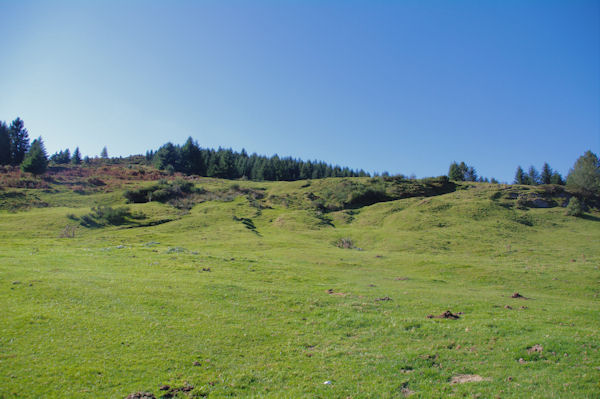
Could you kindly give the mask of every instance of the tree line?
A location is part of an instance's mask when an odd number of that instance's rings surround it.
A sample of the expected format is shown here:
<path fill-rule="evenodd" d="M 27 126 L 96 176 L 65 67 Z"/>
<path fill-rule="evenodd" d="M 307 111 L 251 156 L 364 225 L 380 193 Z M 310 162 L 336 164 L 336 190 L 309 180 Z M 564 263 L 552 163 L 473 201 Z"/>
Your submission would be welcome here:
<path fill-rule="evenodd" d="M 181 146 L 167 142 L 155 152 L 151 150 L 146 153 L 146 161 L 160 169 L 172 172 L 227 179 L 270 180 L 274 181 L 283 180 L 287 181 L 333 177 L 370 177 L 364 170 L 354 170 L 347 167 L 333 166 L 321 161 L 305 161 L 289 157 L 281 158 L 277 155 L 269 157 L 254 153 L 249 156 L 243 148 L 240 152 L 221 148 L 217 150 L 202 148 L 191 137 Z M 9 125 L 0 120 L 0 165 L 20 166 L 22 171 L 39 175 L 45 173 L 49 162 L 56 164 L 90 164 L 89 156 L 82 159 L 78 146 L 71 155 L 69 149 L 57 151 L 49 159 L 41 136 L 30 143 L 29 134 L 22 119 L 17 117 Z M 514 184 L 536 185 L 541 184 L 554 184 L 570 186 L 580 191 L 583 195 L 600 195 L 600 161 L 594 152 L 588 151 L 576 160 L 565 181 L 559 172 L 553 170 L 548 163 L 544 163 L 540 174 L 534 166 L 530 167 L 527 173 L 519 165 L 515 175 Z M 450 165 L 448 176 L 451 180 L 498 183 L 497 179 L 478 176 L 475 168 L 462 162 L 454 162 Z M 99 155 L 104 159 L 109 159 L 106 146 Z"/>
<path fill-rule="evenodd" d="M 229 149 L 218 148 L 218 150 L 202 148 L 190 136 L 182 147 L 169 142 L 160 147 L 156 152 L 150 151 L 146 152 L 146 159 L 162 170 L 202 176 L 230 179 L 237 179 L 244 178 L 252 180 L 289 181 L 307 179 L 317 179 L 329 177 L 346 177 L 371 176 L 363 170 L 353 170 L 347 167 L 333 166 L 321 161 L 304 161 L 289 157 L 280 158 L 277 154 L 270 157 L 254 153 L 249 156 L 243 148 L 239 153 Z"/>

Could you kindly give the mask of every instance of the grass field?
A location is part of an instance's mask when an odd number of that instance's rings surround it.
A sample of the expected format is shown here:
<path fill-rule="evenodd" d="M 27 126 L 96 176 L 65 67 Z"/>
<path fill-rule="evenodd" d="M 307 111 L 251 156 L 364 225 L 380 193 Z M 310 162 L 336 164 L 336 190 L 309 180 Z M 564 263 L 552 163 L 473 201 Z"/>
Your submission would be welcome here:
<path fill-rule="evenodd" d="M 157 202 L 126 204 L 122 191 L 148 183 L 126 181 L 109 189 L 74 192 L 72 188 L 55 182 L 42 189 L 3 188 L 0 192 L 0 359 L 0 398 L 123 398 L 135 392 L 150 392 L 156 397 L 423 398 L 452 397 L 511 398 L 600 398 L 600 215 L 594 211 L 581 218 L 567 217 L 562 207 L 519 209 L 510 192 L 532 193 L 536 188 L 464 183 L 449 193 L 427 196 L 420 195 L 362 206 L 335 196 L 347 186 L 371 181 L 357 178 L 275 183 L 196 179 L 193 184 L 204 189 L 194 203 L 179 207 Z M 78 221 L 98 206 L 128 206 L 130 216 L 124 224 L 83 227 Z M 447 311 L 460 315 L 458 319 L 426 318 Z M 510 297 L 517 292 L 528 299 Z M 336 246 L 343 239 L 347 248 Z"/>

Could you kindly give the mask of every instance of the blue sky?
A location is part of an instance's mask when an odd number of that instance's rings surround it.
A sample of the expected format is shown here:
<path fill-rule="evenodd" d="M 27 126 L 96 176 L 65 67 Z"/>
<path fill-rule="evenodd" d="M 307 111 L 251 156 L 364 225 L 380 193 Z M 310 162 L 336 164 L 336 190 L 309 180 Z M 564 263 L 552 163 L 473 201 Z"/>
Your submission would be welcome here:
<path fill-rule="evenodd" d="M 22 117 L 32 137 L 42 136 L 49 152 L 79 146 L 83 154 L 94 156 L 106 145 L 110 155 L 127 155 L 157 148 L 166 142 L 182 143 L 191 135 L 204 147 L 229 147 L 258 153 L 320 160 L 369 171 L 414 174 L 420 177 L 445 174 L 454 159 L 474 166 L 480 175 L 511 182 L 517 165 L 541 167 L 545 161 L 564 175 L 586 149 L 600 154 L 600 2 L 579 0 L 557 1 L 222 1 L 0 1 L 0 46 L 3 56 L 0 65 L 0 121 Z"/>

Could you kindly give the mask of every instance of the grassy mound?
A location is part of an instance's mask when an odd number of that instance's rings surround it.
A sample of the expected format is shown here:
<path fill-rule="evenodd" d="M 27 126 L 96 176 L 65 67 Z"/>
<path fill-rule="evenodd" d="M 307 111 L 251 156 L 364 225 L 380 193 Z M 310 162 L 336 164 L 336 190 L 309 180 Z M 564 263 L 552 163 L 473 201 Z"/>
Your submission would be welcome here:
<path fill-rule="evenodd" d="M 111 178 L 96 171 L 94 175 L 105 183 L 81 194 L 74 191 L 90 176 L 57 178 L 45 188 L 5 187 L 0 193 L 1 218 L 0 305 L 4 311 L 0 337 L 0 397 L 123 397 L 145 391 L 157 397 L 321 397 L 325 398 L 466 397 L 538 398 L 559 397 L 594 397 L 598 391 L 600 348 L 598 302 L 600 214 L 592 208 L 581 218 L 567 217 L 562 206 L 570 193 L 555 189 L 466 183 L 457 185 L 439 178 L 427 181 L 357 178 L 294 182 L 234 182 L 203 178 L 190 180 L 189 190 L 164 202 L 127 202 L 126 191 L 169 189 L 178 183 Z M 26 202 L 23 198 L 37 198 L 44 207 L 9 205 Z M 78 223 L 86 214 L 98 222 L 94 229 Z M 112 223 L 109 209 L 120 214 L 122 223 Z"/>

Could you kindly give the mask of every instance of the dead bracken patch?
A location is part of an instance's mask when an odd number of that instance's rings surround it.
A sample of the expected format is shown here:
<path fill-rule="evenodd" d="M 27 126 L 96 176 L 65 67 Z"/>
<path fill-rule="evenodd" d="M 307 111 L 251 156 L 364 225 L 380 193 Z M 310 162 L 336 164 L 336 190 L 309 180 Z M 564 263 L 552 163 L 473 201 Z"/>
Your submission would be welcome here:
<path fill-rule="evenodd" d="M 541 353 L 543 351 L 543 347 L 541 345 L 537 344 L 533 346 L 528 348 L 527 349 L 528 354 L 534 353 L 537 352 Z"/>
<path fill-rule="evenodd" d="M 454 314 L 448 310 L 447 311 L 441 314 L 436 316 L 432 315 L 428 315 L 427 318 L 432 319 L 432 318 L 447 319 L 458 319 L 461 317 L 457 314 Z"/>
<path fill-rule="evenodd" d="M 487 381 L 490 379 L 488 378 L 484 378 L 479 375 L 471 375 L 466 374 L 462 375 L 458 375 L 451 378 L 450 383 L 451 384 L 460 384 L 464 383 L 475 382 Z"/>

